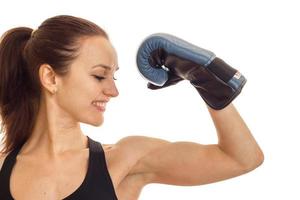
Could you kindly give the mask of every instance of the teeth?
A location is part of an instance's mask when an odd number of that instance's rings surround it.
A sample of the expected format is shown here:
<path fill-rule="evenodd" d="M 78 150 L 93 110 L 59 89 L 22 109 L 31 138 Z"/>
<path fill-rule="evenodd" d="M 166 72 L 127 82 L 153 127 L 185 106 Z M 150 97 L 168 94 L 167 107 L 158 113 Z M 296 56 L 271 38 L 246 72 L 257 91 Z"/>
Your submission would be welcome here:
<path fill-rule="evenodd" d="M 102 102 L 93 102 L 92 104 L 99 107 L 105 107 L 106 103 Z"/>

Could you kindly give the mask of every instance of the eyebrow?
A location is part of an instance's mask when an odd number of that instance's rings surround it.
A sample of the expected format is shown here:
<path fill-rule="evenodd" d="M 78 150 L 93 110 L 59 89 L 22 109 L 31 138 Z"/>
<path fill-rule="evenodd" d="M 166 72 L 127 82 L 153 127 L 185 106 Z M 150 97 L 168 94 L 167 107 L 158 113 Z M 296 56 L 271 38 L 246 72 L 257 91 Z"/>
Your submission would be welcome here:
<path fill-rule="evenodd" d="M 92 69 L 96 67 L 102 67 L 108 70 L 111 70 L 113 68 L 109 66 L 104 64 L 98 64 L 94 66 L 93 65 Z M 119 68 L 117 65 L 116 70 L 116 71 L 120 69 Z"/>

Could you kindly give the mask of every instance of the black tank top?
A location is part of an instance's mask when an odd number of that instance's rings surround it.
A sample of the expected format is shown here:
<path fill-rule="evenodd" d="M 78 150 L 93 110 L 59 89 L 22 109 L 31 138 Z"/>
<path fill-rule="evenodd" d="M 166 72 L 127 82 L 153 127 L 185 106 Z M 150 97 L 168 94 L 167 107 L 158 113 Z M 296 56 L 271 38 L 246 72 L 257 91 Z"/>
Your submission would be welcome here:
<path fill-rule="evenodd" d="M 89 152 L 89 160 L 88 169 L 84 180 L 80 186 L 71 194 L 62 200 L 117 200 L 117 198 L 112 182 L 106 163 L 104 151 L 102 147 L 101 143 L 93 140 L 87 136 L 88 140 Z M 0 200 L 14 200 L 10 192 L 9 185 L 10 176 L 14 165 L 16 161 L 16 157 L 21 148 L 19 147 L 9 153 L 5 159 L 2 167 L 0 171 Z"/>

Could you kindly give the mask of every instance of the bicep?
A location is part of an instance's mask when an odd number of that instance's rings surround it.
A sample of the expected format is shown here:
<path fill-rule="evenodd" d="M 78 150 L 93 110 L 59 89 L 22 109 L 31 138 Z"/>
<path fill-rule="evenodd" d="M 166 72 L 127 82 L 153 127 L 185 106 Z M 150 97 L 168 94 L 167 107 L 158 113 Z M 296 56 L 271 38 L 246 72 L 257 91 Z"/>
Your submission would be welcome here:
<path fill-rule="evenodd" d="M 164 145 L 150 152 L 140 159 L 137 166 L 143 173 L 152 179 L 148 182 L 155 183 L 161 183 L 175 185 L 198 185 L 210 183 L 230 178 L 242 174 L 244 172 L 240 164 L 226 154 L 216 145 L 203 145 L 192 142 L 175 142 Z"/>
<path fill-rule="evenodd" d="M 121 139 L 115 144 L 115 146 L 118 150 L 118 154 L 121 155 L 123 161 L 126 162 L 129 169 L 128 175 L 140 174 L 145 172 L 145 170 L 144 166 L 140 165 L 140 160 L 146 155 L 166 145 L 171 143 L 169 141 L 157 138 L 144 136 L 134 135 L 130 136 L 128 136 Z"/>

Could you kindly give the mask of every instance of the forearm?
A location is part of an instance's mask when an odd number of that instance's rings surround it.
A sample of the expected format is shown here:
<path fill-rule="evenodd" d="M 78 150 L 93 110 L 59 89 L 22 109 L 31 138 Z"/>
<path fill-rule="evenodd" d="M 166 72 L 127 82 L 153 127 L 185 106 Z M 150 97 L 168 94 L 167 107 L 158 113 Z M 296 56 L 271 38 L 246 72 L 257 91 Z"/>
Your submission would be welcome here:
<path fill-rule="evenodd" d="M 221 110 L 214 110 L 208 106 L 208 109 L 214 123 L 218 136 L 218 145 L 222 151 L 246 167 L 252 168 L 260 164 L 263 160 L 263 155 L 262 151 L 255 140 L 246 124 L 241 117 L 236 109 L 232 103 L 228 105 L 228 106 Z"/>

